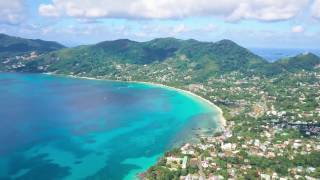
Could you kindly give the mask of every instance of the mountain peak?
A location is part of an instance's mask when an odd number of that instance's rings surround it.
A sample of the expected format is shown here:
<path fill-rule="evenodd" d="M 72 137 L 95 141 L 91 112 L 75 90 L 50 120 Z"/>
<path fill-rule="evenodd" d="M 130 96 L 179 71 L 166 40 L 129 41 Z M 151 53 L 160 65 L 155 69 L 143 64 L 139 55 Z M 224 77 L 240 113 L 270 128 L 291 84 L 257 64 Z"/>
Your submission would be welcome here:
<path fill-rule="evenodd" d="M 307 51 L 305 52 L 300 54 L 295 57 L 299 58 L 303 57 L 316 58 L 320 58 L 318 56 L 313 53 Z"/>
<path fill-rule="evenodd" d="M 276 65 L 280 65 L 283 68 L 290 72 L 293 72 L 302 70 L 312 70 L 317 66 L 320 64 L 320 58 L 316 55 L 312 53 L 308 52 L 305 52 L 293 57 L 282 59 L 278 61 L 275 62 Z"/>
<path fill-rule="evenodd" d="M 128 39 L 117 39 L 119 40 L 105 41 L 101 42 L 94 45 L 93 47 L 99 47 L 105 49 L 109 49 L 110 50 L 112 49 L 121 49 L 126 48 L 130 45 L 132 44 L 139 43 Z M 112 48 L 110 49 L 109 48 Z"/>
<path fill-rule="evenodd" d="M 18 37 L 7 35 L 9 34 L 0 33 L 0 39 L 7 39 L 5 40 L 9 39 L 13 40 L 14 39 L 23 39 Z"/>
<path fill-rule="evenodd" d="M 28 39 L 12 36 L 5 34 L 1 33 L 0 36 L 1 41 L 0 48 L 0 58 L 3 57 L 7 57 L 28 53 L 35 51 L 39 53 L 44 53 L 57 50 L 64 48 L 64 46 L 56 42 L 50 41 L 36 40 L 32 39 Z"/>
<path fill-rule="evenodd" d="M 179 41 L 179 39 L 172 37 L 164 37 L 160 38 L 156 38 L 150 41 L 173 41 L 171 40 L 175 41 Z"/>
<path fill-rule="evenodd" d="M 0 37 L 5 37 L 9 35 L 3 34 L 5 33 L 0 33 Z"/>
<path fill-rule="evenodd" d="M 103 44 L 114 43 L 119 44 L 117 43 L 121 44 L 136 43 L 136 41 L 133 41 L 129 39 L 118 39 L 114 40 L 111 40 L 103 41 L 97 44 Z"/>
<path fill-rule="evenodd" d="M 222 39 L 224 40 L 221 40 L 215 43 L 217 44 L 230 45 L 235 45 L 240 46 L 238 44 L 231 40 L 227 39 Z"/>
<path fill-rule="evenodd" d="M 174 43 L 181 42 L 182 40 L 172 37 L 166 37 L 164 38 L 156 38 L 152 40 L 149 41 L 149 43 Z"/>
<path fill-rule="evenodd" d="M 114 42 L 136 42 L 129 39 L 116 39 L 118 40 L 114 40 Z"/>

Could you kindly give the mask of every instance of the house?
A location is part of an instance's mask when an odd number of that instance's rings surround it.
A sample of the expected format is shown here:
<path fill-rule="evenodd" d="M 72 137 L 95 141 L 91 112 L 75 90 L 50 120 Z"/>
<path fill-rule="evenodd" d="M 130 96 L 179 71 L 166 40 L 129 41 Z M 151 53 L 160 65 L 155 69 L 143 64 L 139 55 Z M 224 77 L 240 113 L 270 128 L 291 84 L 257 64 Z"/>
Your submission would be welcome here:
<path fill-rule="evenodd" d="M 224 144 L 222 144 L 221 147 L 222 150 L 225 151 L 230 151 L 236 148 L 236 144 L 228 143 Z"/>
<path fill-rule="evenodd" d="M 225 179 L 221 176 L 212 176 L 207 179 L 209 180 L 220 180 Z"/>
<path fill-rule="evenodd" d="M 208 161 L 203 161 L 202 160 L 201 165 L 203 168 L 208 168 L 209 166 L 209 165 Z"/>
<path fill-rule="evenodd" d="M 298 142 L 294 142 L 293 144 L 293 148 L 296 149 L 297 149 L 302 146 L 302 144 Z"/>
<path fill-rule="evenodd" d="M 199 178 L 200 177 L 196 175 L 192 175 L 188 174 L 185 178 L 184 180 L 198 180 Z"/>
<path fill-rule="evenodd" d="M 264 180 L 271 180 L 271 176 L 267 174 L 260 174 L 261 179 Z"/>
<path fill-rule="evenodd" d="M 170 157 L 166 157 L 167 162 L 172 162 L 177 161 L 175 162 L 180 162 L 181 158 L 174 157 L 172 156 L 168 156 Z"/>
<path fill-rule="evenodd" d="M 188 157 L 186 156 L 185 155 L 182 161 L 182 169 L 185 169 L 187 165 L 187 163 Z"/>

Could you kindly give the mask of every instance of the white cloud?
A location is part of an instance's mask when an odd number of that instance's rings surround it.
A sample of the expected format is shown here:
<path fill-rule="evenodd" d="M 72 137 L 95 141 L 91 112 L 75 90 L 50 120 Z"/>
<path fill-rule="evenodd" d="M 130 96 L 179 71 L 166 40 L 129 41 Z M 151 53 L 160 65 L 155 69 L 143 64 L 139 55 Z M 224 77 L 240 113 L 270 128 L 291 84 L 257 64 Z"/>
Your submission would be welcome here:
<path fill-rule="evenodd" d="M 301 33 L 305 31 L 306 30 L 302 27 L 304 26 L 299 25 L 297 26 L 292 27 L 291 31 L 294 33 Z"/>
<path fill-rule="evenodd" d="M 287 20 L 294 17 L 300 13 L 309 2 L 308 0 L 266 0 L 262 1 L 257 0 L 253 1 L 244 1 L 238 5 L 238 6 L 232 13 L 228 18 L 229 20 L 234 21 L 240 20 L 243 19 L 254 19 L 266 21 L 272 21 Z"/>
<path fill-rule="evenodd" d="M 200 30 L 205 33 L 213 32 L 217 30 L 219 28 L 217 26 L 212 24 L 208 24 L 208 25 L 201 28 Z"/>
<path fill-rule="evenodd" d="M 39 13 L 44 16 L 67 16 L 84 19 L 93 18 L 107 18 L 144 19 L 172 19 L 199 16 L 221 16 L 230 21 L 236 21 L 246 19 L 252 19 L 266 21 L 271 21 L 286 20 L 294 17 L 308 4 L 309 0 L 223 0 L 225 1 L 217 0 L 116 0 L 118 1 L 110 0 L 52 0 L 52 3 L 48 4 L 41 4 L 39 8 Z"/>
<path fill-rule="evenodd" d="M 54 6 L 50 4 L 43 4 L 41 5 L 40 5 L 39 9 L 39 13 L 45 16 L 57 17 L 61 15 L 60 14 L 57 8 Z"/>
<path fill-rule="evenodd" d="M 191 25 L 180 23 L 182 24 L 170 25 L 163 25 L 155 24 L 151 23 L 150 25 L 149 23 L 142 26 L 134 31 L 133 34 L 139 38 L 150 39 L 157 37 L 169 37 L 167 36 L 174 37 L 188 39 L 192 38 L 197 39 L 198 39 L 205 36 L 206 37 L 210 36 L 213 32 L 217 33 L 219 29 L 216 25 L 210 24 L 200 26 L 196 27 Z"/>
<path fill-rule="evenodd" d="M 190 30 L 187 26 L 183 24 L 180 24 L 176 26 L 173 28 L 173 33 L 176 34 L 182 33 L 190 31 Z"/>
<path fill-rule="evenodd" d="M 25 16 L 24 7 L 25 7 L 24 0 L 0 0 L 0 23 L 14 24 L 18 24 L 19 23 L 23 20 Z"/>
<path fill-rule="evenodd" d="M 314 18 L 316 18 L 320 19 L 320 0 L 315 0 L 312 6 L 312 14 Z"/>

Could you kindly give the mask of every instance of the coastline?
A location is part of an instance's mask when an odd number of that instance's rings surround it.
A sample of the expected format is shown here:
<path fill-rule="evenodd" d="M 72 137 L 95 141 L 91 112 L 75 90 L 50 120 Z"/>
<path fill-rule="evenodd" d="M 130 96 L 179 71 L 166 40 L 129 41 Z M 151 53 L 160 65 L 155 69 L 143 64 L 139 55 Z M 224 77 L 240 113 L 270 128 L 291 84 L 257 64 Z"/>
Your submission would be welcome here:
<path fill-rule="evenodd" d="M 224 128 L 226 125 L 226 119 L 224 118 L 222 109 L 210 101 L 192 92 L 186 90 L 173 87 L 161 84 L 149 82 L 130 81 L 129 81 L 127 82 L 132 82 L 145 84 L 150 85 L 157 86 L 171 90 L 177 91 L 179 92 L 195 98 L 198 100 L 210 105 L 212 107 L 216 110 L 218 111 L 218 119 L 219 127 L 217 128 Z"/>
<path fill-rule="evenodd" d="M 44 74 L 51 75 L 66 76 L 72 78 L 84 79 L 91 80 L 97 80 L 115 82 L 122 82 L 135 83 L 149 85 L 160 87 L 171 90 L 178 91 L 178 92 L 192 97 L 197 99 L 198 100 L 210 105 L 212 108 L 218 111 L 218 118 L 217 116 L 218 121 L 218 125 L 217 130 L 224 130 L 226 126 L 226 119 L 224 118 L 222 109 L 210 101 L 192 92 L 182 89 L 181 89 L 158 83 L 151 82 L 137 81 L 126 81 L 118 80 L 102 79 L 90 77 L 77 76 L 73 75 L 69 75 L 50 73 L 42 73 Z"/>

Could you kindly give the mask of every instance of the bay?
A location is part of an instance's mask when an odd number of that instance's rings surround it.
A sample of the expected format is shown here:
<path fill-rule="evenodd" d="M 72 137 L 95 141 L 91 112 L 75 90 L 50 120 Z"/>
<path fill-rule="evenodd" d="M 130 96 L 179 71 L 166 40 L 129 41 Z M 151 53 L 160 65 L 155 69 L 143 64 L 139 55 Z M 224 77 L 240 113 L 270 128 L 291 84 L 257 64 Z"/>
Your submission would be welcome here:
<path fill-rule="evenodd" d="M 207 103 L 187 94 L 175 90 L 148 84 L 80 79 L 57 76 L 37 74 L 0 73 L 0 179 L 30 179 L 34 180 L 67 179 L 135 179 L 137 174 L 145 170 L 156 162 L 159 157 L 166 151 L 186 141 L 191 141 L 200 130 L 207 130 L 210 134 L 217 128 L 218 111 Z"/>

